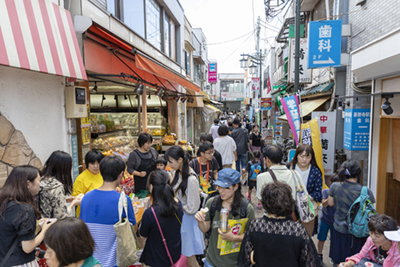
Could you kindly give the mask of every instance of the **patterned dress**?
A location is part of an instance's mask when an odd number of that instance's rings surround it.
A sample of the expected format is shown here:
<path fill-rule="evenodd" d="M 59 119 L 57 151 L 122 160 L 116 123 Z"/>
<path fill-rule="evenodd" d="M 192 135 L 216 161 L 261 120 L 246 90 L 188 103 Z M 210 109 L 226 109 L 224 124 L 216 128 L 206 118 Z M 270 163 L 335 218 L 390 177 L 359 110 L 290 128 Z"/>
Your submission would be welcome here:
<path fill-rule="evenodd" d="M 241 249 L 238 258 L 238 266 L 252 266 L 251 261 L 251 252 L 254 251 L 253 259 L 256 263 L 255 266 L 289 266 L 293 267 L 300 266 L 315 267 L 320 266 L 320 262 L 316 248 L 306 229 L 302 224 L 289 219 L 280 219 L 270 218 L 265 215 L 262 218 L 254 219 L 246 232 L 241 245 Z"/>

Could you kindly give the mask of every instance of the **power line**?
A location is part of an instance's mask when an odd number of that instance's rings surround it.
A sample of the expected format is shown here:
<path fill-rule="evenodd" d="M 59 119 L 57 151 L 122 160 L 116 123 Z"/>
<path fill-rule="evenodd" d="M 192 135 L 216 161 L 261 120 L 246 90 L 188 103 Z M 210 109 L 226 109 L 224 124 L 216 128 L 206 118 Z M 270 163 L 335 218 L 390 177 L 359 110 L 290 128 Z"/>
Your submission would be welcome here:
<path fill-rule="evenodd" d="M 208 47 L 210 45 L 217 45 L 226 43 L 234 41 L 244 37 L 254 32 L 254 30 L 253 30 L 249 32 L 244 35 L 241 36 L 227 41 L 217 42 L 219 43 L 214 43 L 208 44 L 207 42 Z"/>
<path fill-rule="evenodd" d="M 240 47 L 245 44 L 246 40 L 248 42 L 249 40 L 252 35 L 250 35 L 242 44 L 242 45 L 239 45 L 228 57 L 224 59 L 221 63 L 222 64 L 232 56 L 232 54 L 236 52 Z"/>

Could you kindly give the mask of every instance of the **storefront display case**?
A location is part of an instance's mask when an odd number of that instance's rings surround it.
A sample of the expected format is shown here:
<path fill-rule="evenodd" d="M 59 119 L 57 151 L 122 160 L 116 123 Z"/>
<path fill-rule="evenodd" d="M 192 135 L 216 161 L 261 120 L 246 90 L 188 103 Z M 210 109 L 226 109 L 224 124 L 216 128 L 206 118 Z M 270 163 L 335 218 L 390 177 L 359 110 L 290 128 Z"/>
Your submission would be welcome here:
<path fill-rule="evenodd" d="M 105 156 L 115 154 L 120 156 L 125 159 L 130 155 L 128 154 L 138 147 L 137 140 L 140 130 L 138 126 L 138 113 L 94 113 L 92 112 L 90 116 L 91 122 L 91 131 L 92 135 L 91 142 L 92 149 L 101 150 Z M 153 136 L 153 144 L 157 146 L 161 145 L 161 138 L 165 135 L 167 126 L 166 119 L 159 113 L 147 113 L 147 132 Z"/>

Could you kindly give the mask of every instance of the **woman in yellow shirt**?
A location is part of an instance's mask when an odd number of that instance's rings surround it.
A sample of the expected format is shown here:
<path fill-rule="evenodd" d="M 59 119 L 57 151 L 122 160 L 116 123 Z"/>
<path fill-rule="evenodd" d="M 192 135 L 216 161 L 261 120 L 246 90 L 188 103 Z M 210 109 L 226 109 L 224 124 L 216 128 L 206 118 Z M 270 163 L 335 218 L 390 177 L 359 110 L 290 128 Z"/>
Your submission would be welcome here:
<path fill-rule="evenodd" d="M 73 188 L 72 196 L 77 196 L 80 194 L 85 194 L 88 192 L 98 188 L 103 185 L 103 179 L 100 173 L 99 166 L 100 161 L 102 160 L 104 156 L 100 151 L 96 150 L 92 150 L 87 153 L 85 157 L 86 170 L 81 173 L 76 179 L 74 183 Z M 79 217 L 80 211 L 80 206 L 78 206 L 76 212 L 76 216 Z"/>

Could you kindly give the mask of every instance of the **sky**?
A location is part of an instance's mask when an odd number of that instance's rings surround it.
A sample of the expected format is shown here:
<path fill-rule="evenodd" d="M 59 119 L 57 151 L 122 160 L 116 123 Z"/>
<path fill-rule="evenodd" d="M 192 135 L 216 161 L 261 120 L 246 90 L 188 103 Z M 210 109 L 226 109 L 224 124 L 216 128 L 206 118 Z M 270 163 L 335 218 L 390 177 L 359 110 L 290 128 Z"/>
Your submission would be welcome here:
<path fill-rule="evenodd" d="M 248 34 L 254 30 L 258 15 L 265 21 L 264 6 L 264 0 L 179 0 L 184 10 L 185 15 L 193 28 L 201 28 L 207 40 L 208 56 L 209 59 L 216 59 L 218 63 L 218 73 L 244 73 L 244 70 L 240 68 L 239 60 L 241 59 L 240 53 L 252 54 L 256 52 L 255 39 L 255 34 Z M 229 41 L 242 36 L 245 36 L 234 41 Z"/>

